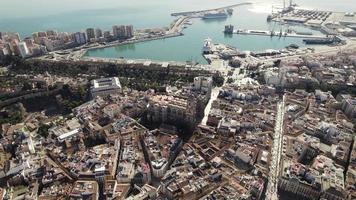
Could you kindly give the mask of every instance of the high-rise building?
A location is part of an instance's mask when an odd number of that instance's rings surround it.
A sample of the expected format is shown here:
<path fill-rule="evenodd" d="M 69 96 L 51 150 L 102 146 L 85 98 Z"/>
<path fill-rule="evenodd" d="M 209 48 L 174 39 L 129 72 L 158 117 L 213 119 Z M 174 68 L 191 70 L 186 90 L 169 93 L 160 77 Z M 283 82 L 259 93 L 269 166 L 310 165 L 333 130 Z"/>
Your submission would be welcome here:
<path fill-rule="evenodd" d="M 111 37 L 111 35 L 110 31 L 105 31 L 104 34 L 103 34 L 105 39 L 107 39 Z"/>
<path fill-rule="evenodd" d="M 78 32 L 74 33 L 74 39 L 75 43 L 77 43 L 79 45 L 85 44 L 87 41 L 86 34 L 82 32 Z"/>
<path fill-rule="evenodd" d="M 86 30 L 87 40 L 90 41 L 93 39 L 95 39 L 95 32 L 94 28 L 87 28 Z"/>
<path fill-rule="evenodd" d="M 33 47 L 34 43 L 33 39 L 29 37 L 25 37 L 27 38 L 23 38 L 25 39 L 23 40 L 26 44 L 28 48 L 29 48 Z"/>
<path fill-rule="evenodd" d="M 2 37 L 3 33 L 1 31 L 0 33 L 0 40 L 2 40 Z"/>
<path fill-rule="evenodd" d="M 134 34 L 133 26 L 131 25 L 129 25 L 125 27 L 126 31 L 125 29 L 125 35 L 126 33 L 125 37 L 128 38 L 132 38 Z"/>
<path fill-rule="evenodd" d="M 203 92 L 209 95 L 211 94 L 212 89 L 213 81 L 211 77 L 205 77 L 199 76 L 201 77 L 195 77 L 194 80 L 194 86 L 193 86 L 195 91 L 198 91 Z"/>
<path fill-rule="evenodd" d="M 20 54 L 22 58 L 26 58 L 29 54 L 29 51 L 25 42 L 21 42 L 18 44 L 18 48 L 20 52 Z"/>
<path fill-rule="evenodd" d="M 95 34 L 96 38 L 99 38 L 103 37 L 103 34 L 101 29 L 100 28 L 96 28 L 98 29 L 95 29 Z"/>
<path fill-rule="evenodd" d="M 114 38 L 121 39 L 127 38 L 126 37 L 126 30 L 125 26 L 121 25 L 119 26 L 115 25 L 112 27 L 113 31 Z"/>

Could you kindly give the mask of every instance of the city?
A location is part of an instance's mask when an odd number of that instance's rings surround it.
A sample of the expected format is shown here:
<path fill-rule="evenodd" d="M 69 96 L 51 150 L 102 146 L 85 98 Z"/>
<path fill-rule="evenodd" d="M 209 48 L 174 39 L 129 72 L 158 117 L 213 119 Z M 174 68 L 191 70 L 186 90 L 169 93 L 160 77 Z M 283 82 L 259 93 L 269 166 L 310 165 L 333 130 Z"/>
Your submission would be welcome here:
<path fill-rule="evenodd" d="M 173 21 L 167 26 L 153 27 L 137 26 L 133 23 L 120 23 L 104 28 L 97 24 L 78 31 L 56 30 L 56 27 L 31 33 L 28 37 L 0 25 L 0 199 L 9 200 L 33 199 L 38 200 L 67 199 L 106 200 L 158 200 L 162 199 L 203 200 L 228 199 L 235 200 L 356 200 L 356 14 L 345 7 L 345 11 L 332 11 L 333 9 L 307 8 L 298 0 L 266 2 L 273 9 L 260 19 L 268 27 L 244 26 L 231 19 L 247 8 L 255 8 L 258 2 L 231 1 L 204 6 L 170 12 Z M 105 52 L 111 48 L 138 48 L 140 44 L 152 45 L 146 50 L 158 54 L 173 48 L 168 41 L 180 41 L 195 34 L 188 30 L 201 25 L 220 28 L 216 32 L 219 36 L 201 38 L 199 56 L 200 61 L 163 58 L 158 60 L 148 57 L 126 57 L 119 53 L 113 57 L 91 56 L 91 52 Z M 259 46 L 259 37 L 283 44 L 279 47 L 248 50 L 225 41 L 253 39 Z M 167 49 L 161 49 L 153 44 L 159 41 L 167 42 Z"/>

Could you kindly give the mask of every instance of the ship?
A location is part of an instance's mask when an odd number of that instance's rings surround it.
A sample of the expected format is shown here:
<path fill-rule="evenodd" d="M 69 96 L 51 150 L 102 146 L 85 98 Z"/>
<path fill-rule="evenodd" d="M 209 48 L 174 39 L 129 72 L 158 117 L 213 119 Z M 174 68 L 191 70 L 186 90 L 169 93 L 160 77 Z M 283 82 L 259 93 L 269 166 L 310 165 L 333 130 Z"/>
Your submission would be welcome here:
<path fill-rule="evenodd" d="M 212 52 L 212 40 L 210 38 L 206 38 L 208 39 L 205 39 L 204 44 L 202 48 L 202 54 L 211 54 Z"/>
<path fill-rule="evenodd" d="M 227 18 L 228 16 L 227 12 L 224 10 L 220 10 L 222 11 L 215 11 L 209 12 L 204 14 L 202 18 L 205 19 L 212 19 Z"/>
<path fill-rule="evenodd" d="M 335 42 L 335 39 L 333 38 L 317 38 L 313 39 L 314 38 L 310 39 L 304 39 L 303 42 L 310 45 L 317 44 L 322 44 L 326 45 L 327 44 L 331 44 Z"/>

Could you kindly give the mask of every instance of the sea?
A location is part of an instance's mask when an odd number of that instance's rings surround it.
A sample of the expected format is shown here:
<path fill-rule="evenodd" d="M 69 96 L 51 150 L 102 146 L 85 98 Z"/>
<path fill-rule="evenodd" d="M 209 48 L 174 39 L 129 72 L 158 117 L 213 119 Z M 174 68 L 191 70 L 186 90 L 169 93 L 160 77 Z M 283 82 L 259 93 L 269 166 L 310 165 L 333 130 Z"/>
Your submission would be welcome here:
<path fill-rule="evenodd" d="M 19 32 L 22 38 L 29 36 L 34 32 L 52 29 L 64 32 L 71 32 L 82 31 L 90 27 L 110 30 L 112 25 L 131 24 L 137 29 L 161 27 L 167 27 L 175 18 L 170 15 L 174 12 L 200 10 L 221 7 L 238 3 L 249 2 L 254 4 L 234 8 L 234 14 L 226 19 L 212 19 L 208 20 L 196 19 L 190 20 L 194 23 L 183 31 L 184 36 L 104 48 L 102 49 L 90 50 L 83 56 L 110 58 L 147 59 L 161 61 L 176 61 L 183 62 L 187 61 L 207 63 L 201 55 L 201 48 L 205 39 L 210 38 L 215 43 L 223 43 L 237 48 L 242 51 L 263 51 L 267 49 L 280 49 L 292 44 L 304 46 L 301 38 L 285 38 L 245 35 L 236 35 L 228 36 L 223 33 L 224 26 L 230 24 L 239 29 L 273 30 L 277 32 L 291 28 L 295 30 L 312 32 L 316 34 L 321 34 L 317 31 L 300 26 L 282 26 L 276 23 L 269 23 L 265 20 L 272 10 L 283 7 L 283 0 L 129 0 L 51 0 L 0 0 L 0 31 Z M 293 2 L 304 8 L 319 10 L 328 10 L 346 12 L 356 12 L 356 0 L 294 0 Z M 286 0 L 287 5 L 290 0 Z"/>

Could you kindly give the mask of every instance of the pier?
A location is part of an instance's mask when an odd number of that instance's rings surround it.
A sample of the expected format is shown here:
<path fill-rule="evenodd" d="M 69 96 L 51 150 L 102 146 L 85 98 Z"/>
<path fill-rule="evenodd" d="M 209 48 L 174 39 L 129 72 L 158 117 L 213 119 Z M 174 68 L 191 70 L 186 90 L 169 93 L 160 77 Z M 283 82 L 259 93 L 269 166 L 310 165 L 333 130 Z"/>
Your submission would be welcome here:
<path fill-rule="evenodd" d="M 264 30 L 244 30 L 236 29 L 238 30 L 233 30 L 231 34 L 231 31 L 230 34 L 250 35 L 266 36 L 275 37 L 290 37 L 294 38 L 311 39 L 326 39 L 329 37 L 322 35 L 318 35 L 300 34 L 292 32 L 291 33 L 287 32 L 279 32 Z"/>
<path fill-rule="evenodd" d="M 222 10 L 223 10 L 236 7 L 247 5 L 251 5 L 253 3 L 247 2 L 243 2 L 245 3 L 240 3 L 231 5 L 218 8 L 202 10 L 198 11 L 192 11 L 180 12 L 172 13 L 171 16 L 180 16 L 197 17 L 201 17 L 205 14 L 209 12 L 217 11 Z"/>

